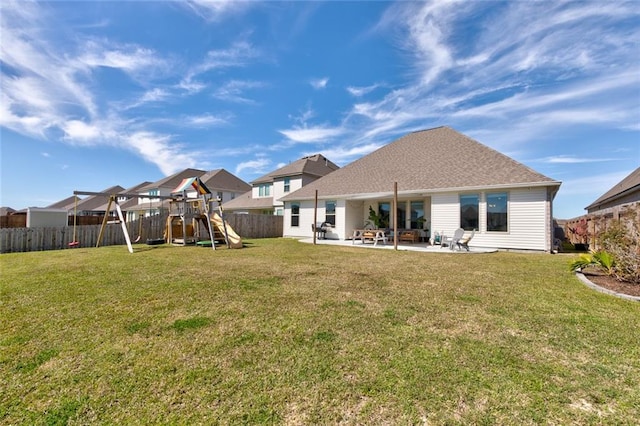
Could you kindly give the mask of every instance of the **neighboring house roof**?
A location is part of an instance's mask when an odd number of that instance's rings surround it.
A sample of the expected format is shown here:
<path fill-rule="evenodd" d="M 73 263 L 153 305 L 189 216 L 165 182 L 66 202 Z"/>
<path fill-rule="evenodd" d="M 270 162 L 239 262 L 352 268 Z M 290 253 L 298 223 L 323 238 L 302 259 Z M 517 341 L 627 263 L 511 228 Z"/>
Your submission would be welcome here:
<path fill-rule="evenodd" d="M 139 189 L 139 192 L 143 193 L 153 189 L 163 188 L 171 190 L 175 188 L 181 183 L 183 179 L 187 178 L 196 177 L 200 177 L 206 173 L 206 171 L 197 169 L 188 168 L 181 171 L 145 186 Z"/>
<path fill-rule="evenodd" d="M 139 192 L 141 188 L 144 188 L 152 182 L 145 181 L 136 185 L 123 190 L 118 192 L 121 193 L 134 194 Z M 120 203 L 121 209 L 124 210 L 130 209 L 138 205 L 138 197 L 133 197 Z M 104 204 L 100 206 L 98 206 L 93 210 L 100 211 L 106 211 L 108 204 L 108 198 L 105 198 L 106 200 Z M 112 209 L 116 209 L 115 208 L 112 204 Z"/>
<path fill-rule="evenodd" d="M 242 180 L 224 169 L 216 169 L 199 176 L 206 186 L 212 191 L 224 191 L 238 193 L 242 193 L 251 190 L 251 185 Z"/>
<path fill-rule="evenodd" d="M 66 198 L 50 205 L 45 208 L 50 208 L 65 209 L 70 210 L 74 208 L 76 199 L 78 199 L 78 203 L 81 199 L 77 196 L 76 195 L 72 195 L 72 196 Z"/>
<path fill-rule="evenodd" d="M 79 211 L 105 211 L 107 206 L 106 205 L 109 199 L 109 196 L 97 195 L 92 195 L 78 202 L 77 209 Z M 124 188 L 118 185 L 111 187 L 106 189 L 102 191 L 96 191 L 110 194 L 117 194 L 124 191 Z"/>
<path fill-rule="evenodd" d="M 320 154 L 315 154 L 315 155 L 304 157 L 294 162 L 284 166 L 261 177 L 251 182 L 252 184 L 269 183 L 279 178 L 291 176 L 297 176 L 302 174 L 319 177 L 324 176 L 340 168 Z"/>
<path fill-rule="evenodd" d="M 0 207 L 0 216 L 6 216 L 15 212 L 16 210 L 10 207 Z"/>
<path fill-rule="evenodd" d="M 399 193 L 412 191 L 441 192 L 448 190 L 472 190 L 480 188 L 519 186 L 559 186 L 561 183 L 539 173 L 507 156 L 476 141 L 465 135 L 445 126 L 410 133 L 282 198 L 281 201 L 312 199 L 318 189 L 318 197 L 360 196 L 365 197 L 372 194 L 388 194 L 393 192 L 393 184 L 397 181 Z"/>
<path fill-rule="evenodd" d="M 640 191 L 640 167 L 639 167 L 621 181 L 614 186 L 608 191 L 584 209 L 590 210 L 611 202 L 623 197 L 635 191 Z"/>
<path fill-rule="evenodd" d="M 231 210 L 255 210 L 272 209 L 274 200 L 273 201 L 273 197 L 268 197 L 252 198 L 252 191 L 248 191 L 232 200 L 223 203 L 223 208 Z"/>

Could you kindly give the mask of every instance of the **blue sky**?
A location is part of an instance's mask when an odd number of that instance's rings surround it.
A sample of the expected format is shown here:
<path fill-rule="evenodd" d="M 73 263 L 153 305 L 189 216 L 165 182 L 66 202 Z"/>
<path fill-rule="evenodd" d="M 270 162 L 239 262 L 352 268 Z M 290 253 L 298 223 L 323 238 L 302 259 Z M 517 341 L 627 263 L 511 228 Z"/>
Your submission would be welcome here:
<path fill-rule="evenodd" d="M 542 1 L 324 2 L 83 1 L 19 2 L 3 0 L 0 6 L 1 101 L 1 205 L 16 208 L 47 205 L 72 195 L 74 190 L 98 191 L 116 184 L 128 188 L 144 181 L 154 181 L 188 167 L 228 170 L 248 182 L 302 156 L 319 153 L 342 166 L 411 131 L 448 125 L 562 183 L 554 204 L 556 218 L 569 218 L 584 214 L 584 208 L 640 165 L 640 9 L 637 2 Z"/>

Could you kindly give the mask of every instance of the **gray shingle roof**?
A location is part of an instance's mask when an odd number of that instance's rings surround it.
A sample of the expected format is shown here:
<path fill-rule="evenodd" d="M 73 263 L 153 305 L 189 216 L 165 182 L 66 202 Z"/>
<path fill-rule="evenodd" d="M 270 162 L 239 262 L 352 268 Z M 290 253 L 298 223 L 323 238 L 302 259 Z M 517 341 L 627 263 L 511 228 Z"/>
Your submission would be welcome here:
<path fill-rule="evenodd" d="M 246 210 L 265 209 L 273 209 L 273 197 L 268 197 L 252 198 L 252 191 L 248 191 L 232 200 L 223 203 L 223 208 L 230 210 L 241 210 L 248 209 Z"/>
<path fill-rule="evenodd" d="M 560 186 L 559 182 L 543 175 L 501 153 L 478 142 L 448 127 L 439 127 L 434 129 L 412 132 L 282 198 L 282 201 L 300 200 L 313 198 L 317 189 L 319 197 L 326 197 L 386 193 L 393 192 L 393 182 L 398 182 L 398 191 L 416 191 L 433 192 L 451 189 L 462 190 L 466 188 L 520 186 L 528 184 L 539 185 Z"/>
<path fill-rule="evenodd" d="M 80 200 L 80 197 L 74 195 L 47 206 L 47 208 L 51 208 L 64 209 L 70 210 L 74 208 L 76 199 Z"/>
<path fill-rule="evenodd" d="M 584 209 L 591 209 L 613 200 L 618 197 L 634 190 L 640 190 L 640 167 L 639 167 L 629 175 L 588 206 Z"/>
<path fill-rule="evenodd" d="M 104 211 L 106 208 L 106 204 L 109 200 L 109 196 L 96 195 L 92 195 L 85 198 L 78 202 L 77 209 L 79 211 Z M 109 194 L 116 194 L 124 191 L 124 188 L 118 185 L 117 185 L 98 192 L 103 192 Z M 98 210 L 99 207 L 105 207 L 101 209 L 103 210 Z"/>
<path fill-rule="evenodd" d="M 277 178 L 291 176 L 297 176 L 302 174 L 320 177 L 329 174 L 340 167 L 330 161 L 320 154 L 315 154 L 315 155 L 304 157 L 294 162 L 284 166 L 261 177 L 253 181 L 252 184 L 272 182 Z"/>
<path fill-rule="evenodd" d="M 153 189 L 163 188 L 171 190 L 175 189 L 185 178 L 200 177 L 206 173 L 206 171 L 197 169 L 188 168 L 181 171 L 157 181 L 150 184 L 142 188 L 140 188 L 140 192 L 146 192 Z"/>
<path fill-rule="evenodd" d="M 224 169 L 215 169 L 203 174 L 200 178 L 211 191 L 223 191 L 241 193 L 251 190 L 251 185 L 242 180 Z"/>

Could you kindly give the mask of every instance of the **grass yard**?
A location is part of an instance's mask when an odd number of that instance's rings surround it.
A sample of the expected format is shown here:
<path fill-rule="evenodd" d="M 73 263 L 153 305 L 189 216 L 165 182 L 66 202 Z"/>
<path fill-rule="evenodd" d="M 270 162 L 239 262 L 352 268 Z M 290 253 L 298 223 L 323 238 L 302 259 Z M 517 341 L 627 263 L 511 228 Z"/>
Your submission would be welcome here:
<path fill-rule="evenodd" d="M 591 291 L 567 271 L 569 256 L 510 253 L 477 254 L 427 253 L 309 245 L 286 239 L 249 240 L 247 249 L 219 250 L 192 247 L 138 246 L 132 256 L 124 246 L 1 255 L 0 356 L 0 424 L 130 424 L 134 423 L 191 424 L 283 423 L 288 424 L 457 424 L 635 424 L 640 416 L 640 304 Z"/>

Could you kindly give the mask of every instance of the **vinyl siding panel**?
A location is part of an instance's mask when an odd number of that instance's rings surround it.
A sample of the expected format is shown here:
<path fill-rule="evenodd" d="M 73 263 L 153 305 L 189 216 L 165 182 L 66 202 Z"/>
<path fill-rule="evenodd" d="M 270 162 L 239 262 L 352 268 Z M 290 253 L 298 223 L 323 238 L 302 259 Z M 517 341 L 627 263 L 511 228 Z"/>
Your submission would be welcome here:
<path fill-rule="evenodd" d="M 459 195 L 456 193 L 447 193 L 445 194 L 436 194 L 431 197 L 431 226 L 432 224 L 431 235 L 435 235 L 435 232 L 451 236 L 456 229 L 460 227 L 460 218 Z"/>
<path fill-rule="evenodd" d="M 484 194 L 481 198 L 480 209 L 480 224 L 481 232 L 475 236 L 471 244 L 486 247 L 491 247 L 530 250 L 548 250 L 546 241 L 548 222 L 546 209 L 546 188 L 534 188 L 530 189 L 507 190 L 509 200 L 508 211 L 508 232 L 486 232 L 486 206 Z"/>
<path fill-rule="evenodd" d="M 549 224 L 546 203 L 546 188 L 532 188 L 507 190 L 509 202 L 508 209 L 508 232 L 486 232 L 486 192 L 480 193 L 479 217 L 479 228 L 470 244 L 475 246 L 531 250 L 548 250 L 547 239 Z M 450 236 L 460 226 L 459 193 L 447 193 L 432 195 L 431 212 L 432 216 L 431 220 L 432 226 L 431 233 L 438 232 Z"/>

